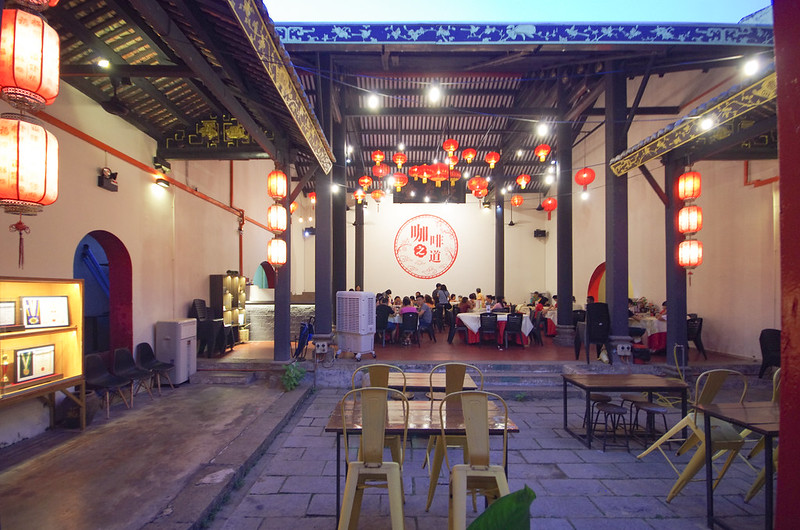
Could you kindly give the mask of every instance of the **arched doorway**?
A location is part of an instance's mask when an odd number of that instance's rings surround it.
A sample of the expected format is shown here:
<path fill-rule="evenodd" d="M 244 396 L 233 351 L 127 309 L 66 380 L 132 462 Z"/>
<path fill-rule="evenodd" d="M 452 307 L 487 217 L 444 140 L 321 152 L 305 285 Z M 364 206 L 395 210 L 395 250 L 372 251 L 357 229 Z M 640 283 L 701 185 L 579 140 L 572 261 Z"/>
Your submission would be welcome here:
<path fill-rule="evenodd" d="M 276 276 L 273 267 L 268 262 L 264 261 L 259 266 L 256 271 L 253 279 L 253 283 L 262 289 L 273 288 L 275 287 Z"/>
<path fill-rule="evenodd" d="M 73 269 L 73 277 L 84 279 L 84 352 L 111 352 L 118 347 L 132 348 L 132 268 L 130 256 L 123 243 L 114 235 L 105 231 L 99 230 L 90 232 L 79 242 L 74 256 Z"/>

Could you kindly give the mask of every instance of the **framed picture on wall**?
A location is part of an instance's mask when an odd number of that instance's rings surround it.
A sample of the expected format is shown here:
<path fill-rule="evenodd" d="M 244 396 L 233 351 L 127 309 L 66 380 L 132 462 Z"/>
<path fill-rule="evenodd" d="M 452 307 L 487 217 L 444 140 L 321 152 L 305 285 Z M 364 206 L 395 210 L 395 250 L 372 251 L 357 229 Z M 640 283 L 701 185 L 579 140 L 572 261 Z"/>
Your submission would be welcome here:
<path fill-rule="evenodd" d="M 23 330 L 22 326 L 17 325 L 17 306 L 15 301 L 0 301 L 0 332 L 15 331 L 19 328 Z"/>
<path fill-rule="evenodd" d="M 69 326 L 68 296 L 53 296 L 45 297 L 40 296 L 36 297 L 21 297 L 22 304 L 23 324 L 26 329 L 37 328 L 62 327 Z"/>
<path fill-rule="evenodd" d="M 54 353 L 55 349 L 54 345 L 48 345 L 15 350 L 16 372 L 16 383 L 19 383 L 52 375 L 54 374 Z"/>

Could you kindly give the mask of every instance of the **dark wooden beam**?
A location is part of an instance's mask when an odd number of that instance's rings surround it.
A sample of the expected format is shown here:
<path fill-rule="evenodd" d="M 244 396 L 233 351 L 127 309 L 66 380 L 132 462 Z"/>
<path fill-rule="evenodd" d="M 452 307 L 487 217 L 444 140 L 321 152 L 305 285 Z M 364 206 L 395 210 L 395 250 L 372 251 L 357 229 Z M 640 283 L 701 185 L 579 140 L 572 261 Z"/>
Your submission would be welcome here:
<path fill-rule="evenodd" d="M 344 113 L 349 117 L 392 116 L 450 116 L 455 114 L 489 116 L 516 118 L 557 117 L 557 110 L 549 107 L 539 107 L 510 109 L 499 107 L 426 107 L 412 108 L 408 107 L 392 108 L 380 108 L 376 110 L 357 107 L 348 107 Z M 677 115 L 681 110 L 679 106 L 651 106 L 638 109 L 637 115 Z M 605 116 L 605 108 L 593 108 L 586 111 L 591 116 Z"/>
<path fill-rule="evenodd" d="M 140 78 L 186 78 L 191 77 L 195 74 L 189 68 L 184 65 L 143 65 L 113 64 L 108 68 L 103 68 L 96 64 L 82 64 L 78 65 L 70 64 L 61 64 L 60 75 L 63 78 L 74 77 L 117 77 Z"/>
<path fill-rule="evenodd" d="M 669 153 L 666 158 L 672 160 L 687 159 L 692 162 L 712 158 L 722 153 L 727 150 L 736 148 L 746 141 L 766 133 L 777 130 L 777 114 L 756 122 L 752 126 L 738 130 L 723 139 L 709 142 L 702 146 L 693 148 L 691 143 L 683 147 L 676 149 Z"/>
<path fill-rule="evenodd" d="M 665 206 L 668 206 L 668 198 L 663 190 L 655 179 L 652 174 L 646 166 L 642 164 L 639 168 L 642 173 L 647 181 L 653 189 Z"/>

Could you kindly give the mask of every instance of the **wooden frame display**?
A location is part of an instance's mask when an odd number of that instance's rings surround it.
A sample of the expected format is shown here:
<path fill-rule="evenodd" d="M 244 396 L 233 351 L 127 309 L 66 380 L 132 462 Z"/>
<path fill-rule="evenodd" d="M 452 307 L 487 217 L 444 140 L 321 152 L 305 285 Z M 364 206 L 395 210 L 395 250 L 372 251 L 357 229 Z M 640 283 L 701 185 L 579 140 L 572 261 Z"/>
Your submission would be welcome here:
<path fill-rule="evenodd" d="M 16 382 L 19 383 L 55 374 L 55 345 L 49 345 L 15 350 L 16 371 Z"/>
<path fill-rule="evenodd" d="M 25 329 L 39 328 L 62 327 L 69 326 L 69 308 L 67 296 L 23 296 L 21 299 L 24 321 L 23 321 Z"/>
<path fill-rule="evenodd" d="M 15 301 L 11 300 L 0 301 L 0 332 L 17 331 L 24 329 L 24 325 L 18 324 L 17 317 L 17 305 Z"/>

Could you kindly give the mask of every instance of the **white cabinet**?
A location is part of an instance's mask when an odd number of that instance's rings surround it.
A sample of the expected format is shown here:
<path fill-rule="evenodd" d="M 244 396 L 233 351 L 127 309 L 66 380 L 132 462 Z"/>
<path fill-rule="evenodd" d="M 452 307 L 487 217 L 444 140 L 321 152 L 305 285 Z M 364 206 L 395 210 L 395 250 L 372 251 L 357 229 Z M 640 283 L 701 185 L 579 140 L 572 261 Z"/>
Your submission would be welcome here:
<path fill-rule="evenodd" d="M 190 376 L 197 371 L 196 319 L 181 319 L 170 321 L 160 321 L 156 323 L 156 357 L 162 361 L 172 363 L 176 366 L 170 373 L 170 378 L 175 385 L 188 381 Z"/>

